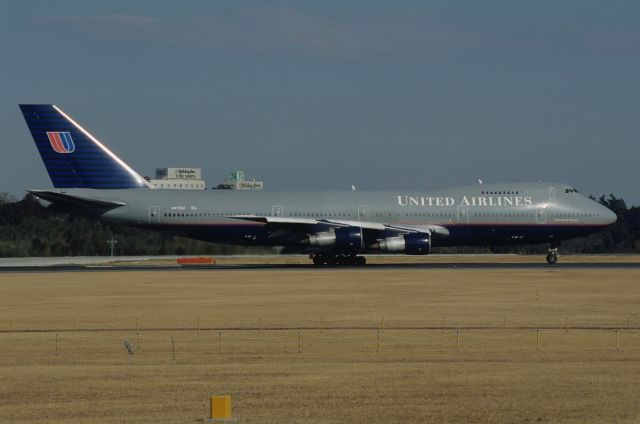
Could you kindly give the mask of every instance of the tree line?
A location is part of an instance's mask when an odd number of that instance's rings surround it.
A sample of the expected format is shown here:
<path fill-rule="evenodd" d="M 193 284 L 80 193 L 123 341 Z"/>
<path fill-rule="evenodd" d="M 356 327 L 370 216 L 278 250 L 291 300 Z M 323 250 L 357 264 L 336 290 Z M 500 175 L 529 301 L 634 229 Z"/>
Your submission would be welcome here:
<path fill-rule="evenodd" d="M 275 249 L 224 245 L 198 241 L 109 223 L 53 211 L 44 207 L 30 194 L 19 201 L 6 194 L 0 193 L 0 257 L 57 256 L 106 256 L 110 254 L 109 240 L 117 239 L 114 249 L 115 255 L 203 255 L 257 253 L 275 253 Z M 562 246 L 562 253 L 609 253 L 640 252 L 640 207 L 629 207 L 623 199 L 611 195 L 600 197 L 597 201 L 612 210 L 618 217 L 616 224 L 589 236 L 564 242 Z M 467 253 L 484 252 L 507 253 L 537 253 L 545 251 L 547 247 L 543 245 L 531 246 L 499 246 L 488 248 L 448 248 L 434 249 L 436 253 Z"/>
<path fill-rule="evenodd" d="M 97 220 L 59 212 L 43 207 L 34 196 L 28 194 L 18 202 L 10 196 L 0 193 L 0 257 L 93 256 L 108 256 L 111 252 L 110 239 L 118 240 L 114 247 L 114 255 L 120 256 L 155 255 L 203 255 L 257 253 L 275 253 L 274 249 L 214 244 L 105 222 Z"/>

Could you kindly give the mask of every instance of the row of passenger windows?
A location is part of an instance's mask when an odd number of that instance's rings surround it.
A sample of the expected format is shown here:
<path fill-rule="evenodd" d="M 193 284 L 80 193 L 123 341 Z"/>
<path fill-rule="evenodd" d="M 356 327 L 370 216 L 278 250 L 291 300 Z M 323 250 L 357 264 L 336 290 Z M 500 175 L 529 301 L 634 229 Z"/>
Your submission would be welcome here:
<path fill-rule="evenodd" d="M 268 216 L 268 217 L 276 215 L 269 213 L 236 212 L 210 212 L 208 213 L 164 213 L 163 217 L 224 217 L 234 215 L 249 215 Z M 312 213 L 292 213 L 285 216 L 290 217 L 304 217 L 315 218 L 338 217 L 351 217 L 351 213 L 318 213 L 316 214 Z"/>
<path fill-rule="evenodd" d="M 164 213 L 163 217 L 224 217 L 232 215 L 253 215 L 253 213 L 241 212 L 230 212 L 226 213 L 218 212 L 213 213 Z M 532 218 L 536 215 L 527 213 L 472 213 L 472 217 L 489 218 L 505 217 L 514 218 Z M 351 213 L 320 213 L 316 214 L 310 213 L 293 213 L 285 216 L 292 217 L 324 218 L 337 217 L 351 217 Z M 449 218 L 453 218 L 459 215 L 452 213 L 405 213 L 405 217 Z M 553 213 L 550 217 L 559 218 L 595 217 L 601 215 L 597 213 Z M 374 216 L 377 217 L 394 216 L 399 217 L 403 214 L 391 214 L 375 213 Z M 257 213 L 258 216 L 272 216 L 272 214 L 267 214 Z"/>
<path fill-rule="evenodd" d="M 534 216 L 533 214 L 521 213 L 509 213 L 505 214 L 489 213 L 474 213 L 473 215 L 474 217 L 491 218 L 498 217 L 519 218 L 533 218 Z"/>
<path fill-rule="evenodd" d="M 229 212 L 227 213 L 218 212 L 214 213 L 164 213 L 164 217 L 212 217 L 214 216 L 223 217 L 231 215 L 250 215 L 250 213 L 242 212 Z M 271 216 L 271 214 L 260 214 L 260 216 Z"/>
<path fill-rule="evenodd" d="M 504 218 L 502 217 L 511 218 L 534 218 L 535 215 L 531 214 L 523 213 L 472 213 L 474 214 L 469 214 L 475 218 Z M 459 215 L 450 213 L 415 213 L 413 214 L 409 213 L 404 216 L 415 217 L 422 217 L 445 218 L 453 218 Z"/>
<path fill-rule="evenodd" d="M 456 216 L 456 214 L 452 213 L 405 213 L 404 216 L 411 217 L 426 217 L 445 218 L 451 218 Z M 400 216 L 400 214 L 397 215 Z"/>
<path fill-rule="evenodd" d="M 351 213 L 301 213 L 295 212 L 288 215 L 286 216 L 295 217 L 305 217 L 314 218 L 321 217 L 319 218 L 332 217 L 351 217 Z"/>
<path fill-rule="evenodd" d="M 204 183 L 176 184 L 177 183 L 170 184 L 172 183 L 153 183 L 153 186 L 157 188 L 183 188 L 200 189 L 204 189 Z"/>
<path fill-rule="evenodd" d="M 519 191 L 482 191 L 481 194 L 486 195 L 516 195 L 520 194 Z"/>
<path fill-rule="evenodd" d="M 482 191 L 481 194 L 486 195 L 517 195 L 521 193 L 518 191 Z M 564 193 L 578 193 L 578 190 L 573 188 L 566 188 Z"/>

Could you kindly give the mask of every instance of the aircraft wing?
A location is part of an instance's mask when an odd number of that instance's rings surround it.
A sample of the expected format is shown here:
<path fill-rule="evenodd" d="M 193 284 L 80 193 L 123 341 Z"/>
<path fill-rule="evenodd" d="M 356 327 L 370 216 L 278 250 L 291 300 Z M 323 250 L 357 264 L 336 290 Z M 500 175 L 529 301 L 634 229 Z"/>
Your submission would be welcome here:
<path fill-rule="evenodd" d="M 270 224 L 281 227 L 299 228 L 303 226 L 311 227 L 323 225 L 329 228 L 350 227 L 358 227 L 370 231 L 383 233 L 391 231 L 399 234 L 416 233 L 427 233 L 437 237 L 447 237 L 449 234 L 449 230 L 442 226 L 433 224 L 419 225 L 398 225 L 364 221 L 304 218 L 278 217 L 251 215 L 233 215 L 229 218 L 239 219 Z"/>
<path fill-rule="evenodd" d="M 385 224 L 385 227 L 390 230 L 397 230 L 402 233 L 430 233 L 432 236 L 444 238 L 449 236 L 449 231 L 446 227 L 434 224 L 418 225 L 405 225 Z"/>

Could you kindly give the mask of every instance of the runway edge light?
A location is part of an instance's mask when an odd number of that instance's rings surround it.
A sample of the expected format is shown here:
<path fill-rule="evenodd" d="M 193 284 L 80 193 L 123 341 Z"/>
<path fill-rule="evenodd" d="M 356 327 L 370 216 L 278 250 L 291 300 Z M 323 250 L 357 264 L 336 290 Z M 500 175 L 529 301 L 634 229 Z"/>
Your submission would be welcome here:
<path fill-rule="evenodd" d="M 231 409 L 231 396 L 215 396 L 211 397 L 211 419 L 230 419 L 232 414 Z"/>

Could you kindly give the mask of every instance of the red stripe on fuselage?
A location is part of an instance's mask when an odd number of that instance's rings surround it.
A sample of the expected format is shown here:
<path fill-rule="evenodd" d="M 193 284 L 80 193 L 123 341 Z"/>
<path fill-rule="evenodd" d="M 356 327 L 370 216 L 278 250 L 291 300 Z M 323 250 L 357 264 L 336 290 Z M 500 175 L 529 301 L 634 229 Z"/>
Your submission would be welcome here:
<path fill-rule="evenodd" d="M 181 223 L 169 222 L 165 221 L 158 224 L 156 223 L 151 225 L 179 226 L 207 226 L 214 227 L 218 226 L 222 227 L 227 226 L 262 226 L 267 225 L 264 223 L 257 222 L 235 223 L 223 223 L 215 222 L 217 223 L 205 222 L 185 222 Z"/>
<path fill-rule="evenodd" d="M 413 222 L 409 223 L 397 222 L 392 223 L 385 223 L 389 225 L 437 225 L 443 227 L 462 227 L 466 226 L 471 227 L 477 226 L 520 227 L 534 227 L 538 228 L 545 227 L 565 227 L 569 226 L 578 227 L 604 227 L 609 226 L 604 224 L 574 223 L 548 223 L 544 224 L 530 223 L 499 223 L 495 222 L 485 223 L 440 223 L 436 222 L 420 223 Z M 267 224 L 259 222 L 254 221 L 243 223 L 198 222 L 173 222 L 163 221 L 159 224 L 154 225 L 179 226 L 222 226 L 263 226 Z"/>
<path fill-rule="evenodd" d="M 601 227 L 605 227 L 609 224 L 586 223 L 582 222 L 571 222 L 533 223 L 529 222 L 525 223 L 511 222 L 512 223 L 498 222 L 487 222 L 467 223 L 445 222 L 447 223 L 437 222 L 398 222 L 396 223 L 387 223 L 390 225 L 436 225 L 444 227 L 459 226 L 528 226 L 533 227 L 556 226 L 578 226 Z"/>

